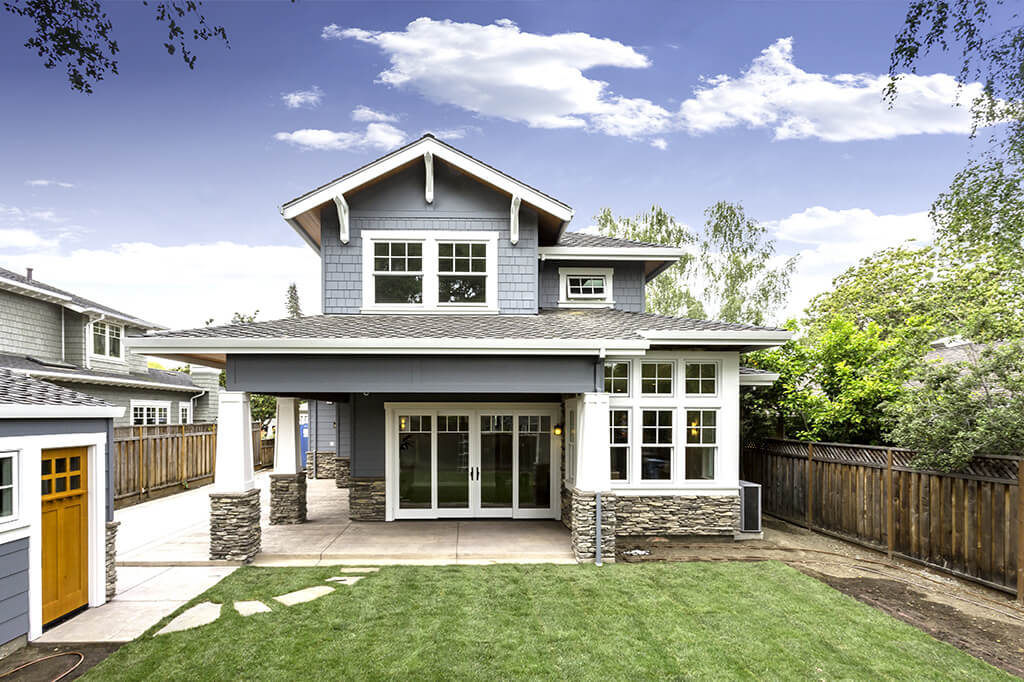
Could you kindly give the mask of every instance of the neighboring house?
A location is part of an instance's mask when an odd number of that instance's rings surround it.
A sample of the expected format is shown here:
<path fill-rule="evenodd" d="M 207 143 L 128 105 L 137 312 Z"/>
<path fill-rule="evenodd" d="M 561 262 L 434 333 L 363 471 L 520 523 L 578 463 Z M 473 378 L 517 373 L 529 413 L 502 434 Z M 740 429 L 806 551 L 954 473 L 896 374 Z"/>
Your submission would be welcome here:
<path fill-rule="evenodd" d="M 229 545 L 214 539 L 210 556 L 249 559 L 259 548 L 259 533 L 250 532 L 259 502 L 246 449 L 246 391 L 279 395 L 277 474 L 271 488 L 271 522 L 302 522 L 305 514 L 305 484 L 292 431 L 299 399 L 319 400 L 310 416 L 324 436 L 312 448 L 335 448 L 350 475 L 350 516 L 355 520 L 462 518 L 560 518 L 571 530 L 571 542 L 578 558 L 595 555 L 596 493 L 602 493 L 602 551 L 611 558 L 617 537 L 664 535 L 735 535 L 739 528 L 739 386 L 770 381 L 758 373 L 740 373 L 740 353 L 783 344 L 791 333 L 781 329 L 645 314 L 644 285 L 683 256 L 682 249 L 566 231 L 574 212 L 566 205 L 429 135 L 283 205 L 282 216 L 322 258 L 323 315 L 154 334 L 128 342 L 137 351 L 226 367 L 218 440 L 217 493 L 211 497 L 213 536 L 249 537 Z"/>
<path fill-rule="evenodd" d="M 0 655 L 40 635 L 44 625 L 86 606 L 100 606 L 113 596 L 115 583 L 113 497 L 111 478 L 113 420 L 123 414 L 124 408 L 112 406 L 97 398 L 0 368 Z"/>
<path fill-rule="evenodd" d="M 0 267 L 0 367 L 39 378 L 95 396 L 125 409 L 124 415 L 115 420 L 115 426 L 203 423 L 216 421 L 219 373 L 200 366 L 192 374 L 148 368 L 146 357 L 130 352 L 124 338 L 165 328 L 45 284 L 33 278 L 31 270 L 22 276 Z"/>

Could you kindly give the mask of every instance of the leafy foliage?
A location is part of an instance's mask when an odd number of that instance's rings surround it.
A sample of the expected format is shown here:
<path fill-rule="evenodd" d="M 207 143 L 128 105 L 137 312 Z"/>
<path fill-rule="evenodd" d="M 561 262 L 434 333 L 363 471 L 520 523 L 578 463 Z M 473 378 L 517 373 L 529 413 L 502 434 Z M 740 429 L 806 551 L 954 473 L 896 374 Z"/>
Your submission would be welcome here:
<path fill-rule="evenodd" d="M 710 317 L 726 321 L 764 324 L 785 301 L 789 291 L 789 279 L 796 265 L 795 256 L 776 269 L 771 266 L 775 242 L 768 236 L 766 228 L 747 216 L 741 204 L 721 201 L 705 210 L 706 221 L 703 233 L 699 237 L 658 206 L 633 218 L 614 217 L 610 209 L 604 208 L 595 219 L 602 235 L 683 248 L 688 251 L 679 261 L 648 284 L 646 298 L 648 312 L 702 319 Z"/>
<path fill-rule="evenodd" d="M 296 282 L 291 282 L 288 287 L 286 297 L 286 307 L 287 313 L 290 318 L 297 318 L 302 317 L 301 307 Z"/>
<path fill-rule="evenodd" d="M 1019 341 L 993 346 L 969 347 L 969 358 L 960 362 L 923 364 L 910 387 L 884 407 L 893 424 L 887 435 L 893 443 L 916 450 L 915 466 L 950 471 L 962 469 L 976 453 L 995 454 L 1020 454 L 1024 437 L 1024 342 Z"/>
<path fill-rule="evenodd" d="M 92 93 L 94 85 L 109 75 L 118 75 L 118 43 L 112 36 L 113 25 L 103 8 L 102 0 L 6 0 L 3 7 L 7 12 L 34 22 L 34 32 L 23 45 L 36 52 L 48 70 L 64 64 L 70 88 L 79 92 Z M 226 31 L 223 26 L 209 24 L 202 13 L 200 0 L 163 0 L 153 3 L 143 0 L 143 5 L 153 7 L 155 20 L 167 28 L 167 37 L 163 46 L 171 56 L 179 52 L 189 69 L 194 69 L 196 60 L 192 44 L 219 38 L 229 47 Z"/>

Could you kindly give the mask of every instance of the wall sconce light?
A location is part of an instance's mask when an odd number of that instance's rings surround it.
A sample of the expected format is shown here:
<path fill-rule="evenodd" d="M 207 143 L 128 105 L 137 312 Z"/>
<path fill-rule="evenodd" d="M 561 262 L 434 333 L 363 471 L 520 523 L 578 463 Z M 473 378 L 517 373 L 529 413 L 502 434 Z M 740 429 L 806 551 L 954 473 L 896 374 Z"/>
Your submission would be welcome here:
<path fill-rule="evenodd" d="M 553 426 L 553 435 L 557 436 L 561 436 L 563 431 L 563 428 L 561 424 L 560 424 Z"/>

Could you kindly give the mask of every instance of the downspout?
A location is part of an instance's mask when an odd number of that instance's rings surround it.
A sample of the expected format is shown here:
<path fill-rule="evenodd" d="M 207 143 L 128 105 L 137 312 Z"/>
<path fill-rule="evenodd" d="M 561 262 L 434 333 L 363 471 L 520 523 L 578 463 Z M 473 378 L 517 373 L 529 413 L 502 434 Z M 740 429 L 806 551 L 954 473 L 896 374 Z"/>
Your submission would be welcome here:
<path fill-rule="evenodd" d="M 595 492 L 596 512 L 595 550 L 595 565 L 599 567 L 602 566 L 602 527 L 601 518 L 602 514 L 601 503 L 601 492 Z"/>
<path fill-rule="evenodd" d="M 194 410 L 195 408 L 194 401 L 208 393 L 208 390 L 204 390 L 199 393 L 189 398 L 190 408 L 189 417 L 190 423 L 195 423 L 195 415 Z M 180 414 L 179 419 L 180 421 Z"/>

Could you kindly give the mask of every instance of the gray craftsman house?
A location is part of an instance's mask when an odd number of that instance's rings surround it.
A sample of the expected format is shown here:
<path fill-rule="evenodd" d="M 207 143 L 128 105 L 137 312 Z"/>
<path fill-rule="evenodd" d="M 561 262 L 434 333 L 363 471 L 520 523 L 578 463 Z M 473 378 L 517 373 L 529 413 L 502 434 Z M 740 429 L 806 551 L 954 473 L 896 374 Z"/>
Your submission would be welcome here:
<path fill-rule="evenodd" d="M 126 337 L 165 328 L 49 285 L 34 278 L 31 269 L 22 275 L 0 267 L 0 367 L 76 390 L 99 398 L 111 405 L 125 408 L 122 416 L 115 419 L 115 426 L 188 424 L 216 421 L 219 372 L 198 366 L 192 374 L 148 368 L 146 358 L 129 350 L 124 341 Z"/>
<path fill-rule="evenodd" d="M 218 434 L 216 494 L 211 497 L 211 556 L 248 559 L 259 550 L 258 504 L 249 452 L 247 392 L 279 395 L 277 455 L 271 490 L 271 522 L 303 522 L 306 490 L 297 447 L 297 401 L 315 400 L 320 429 L 332 429 L 316 448 L 332 448 L 348 474 L 350 516 L 359 521 L 455 518 L 562 519 L 578 559 L 595 556 L 597 494 L 603 503 L 601 551 L 611 558 L 617 538 L 654 535 L 733 535 L 740 531 L 739 394 L 742 383 L 770 383 L 772 376 L 740 372 L 740 353 L 783 343 L 790 334 L 780 329 L 645 314 L 644 285 L 682 256 L 681 249 L 570 232 L 571 207 L 429 135 L 284 204 L 281 216 L 322 259 L 323 314 L 295 319 L 157 333 L 127 340 L 133 350 L 227 369 Z"/>

